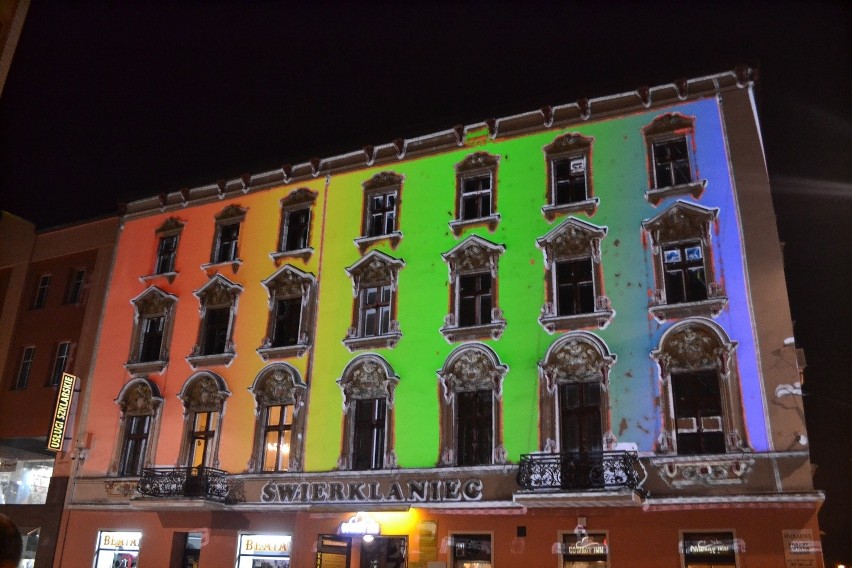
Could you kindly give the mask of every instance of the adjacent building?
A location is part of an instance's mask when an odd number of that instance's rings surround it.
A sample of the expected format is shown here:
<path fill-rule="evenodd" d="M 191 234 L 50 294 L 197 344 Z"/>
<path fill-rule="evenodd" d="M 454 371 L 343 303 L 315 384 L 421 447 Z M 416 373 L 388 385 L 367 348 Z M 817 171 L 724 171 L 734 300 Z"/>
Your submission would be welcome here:
<path fill-rule="evenodd" d="M 349 567 L 676 566 L 693 567 L 822 566 L 816 513 L 824 497 L 813 488 L 799 384 L 785 284 L 749 69 L 741 70 L 538 110 L 160 195 L 129 204 L 124 213 L 74 452 L 77 460 L 55 565 Z"/>

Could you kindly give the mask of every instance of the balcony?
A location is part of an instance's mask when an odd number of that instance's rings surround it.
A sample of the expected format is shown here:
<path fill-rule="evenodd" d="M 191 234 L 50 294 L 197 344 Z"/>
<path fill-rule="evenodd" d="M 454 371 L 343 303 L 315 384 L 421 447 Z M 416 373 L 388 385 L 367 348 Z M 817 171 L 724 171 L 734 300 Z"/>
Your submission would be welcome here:
<path fill-rule="evenodd" d="M 140 494 L 152 497 L 171 498 L 178 497 L 195 498 L 223 502 L 227 501 L 229 497 L 229 488 L 226 472 L 208 467 L 181 467 L 165 468 L 144 468 L 136 489 Z"/>
<path fill-rule="evenodd" d="M 624 451 L 577 453 L 547 453 L 525 454 L 521 456 L 517 477 L 518 484 L 525 493 L 548 492 L 610 492 L 614 490 L 628 490 L 627 493 L 642 496 L 646 493 L 642 488 L 646 475 L 636 453 Z"/>

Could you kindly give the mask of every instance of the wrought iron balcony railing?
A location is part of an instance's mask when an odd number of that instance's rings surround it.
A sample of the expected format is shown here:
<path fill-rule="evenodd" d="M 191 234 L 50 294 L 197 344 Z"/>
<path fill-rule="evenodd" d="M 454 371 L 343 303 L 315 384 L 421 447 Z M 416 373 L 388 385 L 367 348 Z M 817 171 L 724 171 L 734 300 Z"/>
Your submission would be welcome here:
<path fill-rule="evenodd" d="M 165 468 L 144 468 L 137 487 L 140 494 L 155 497 L 199 497 L 219 501 L 226 501 L 229 495 L 229 490 L 226 471 L 205 467 L 181 467 Z"/>
<path fill-rule="evenodd" d="M 645 479 L 645 473 L 636 453 L 623 451 L 576 453 L 542 453 L 522 455 L 518 470 L 517 479 L 519 486 L 527 490 L 548 490 L 581 491 L 625 487 L 644 494 L 642 487 Z"/>

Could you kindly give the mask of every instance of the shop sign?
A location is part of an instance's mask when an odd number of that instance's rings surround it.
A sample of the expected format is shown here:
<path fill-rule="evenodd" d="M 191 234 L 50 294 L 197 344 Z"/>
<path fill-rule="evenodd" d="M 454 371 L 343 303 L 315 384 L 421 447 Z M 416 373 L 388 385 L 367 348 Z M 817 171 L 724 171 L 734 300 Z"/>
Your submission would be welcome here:
<path fill-rule="evenodd" d="M 380 524 L 366 514 L 360 512 L 340 525 L 340 534 L 351 535 L 377 535 L 381 534 L 381 529 Z"/>
<path fill-rule="evenodd" d="M 261 489 L 260 502 L 267 503 L 401 503 L 412 504 L 430 502 L 465 502 L 478 501 L 482 499 L 484 485 L 482 479 L 474 478 L 463 480 L 457 479 L 413 479 L 405 481 L 341 482 L 314 482 L 288 483 L 276 481 L 267 482 Z"/>
<path fill-rule="evenodd" d="M 118 550 L 139 550 L 142 532 L 122 532 L 100 531 L 99 549 Z"/>
<path fill-rule="evenodd" d="M 704 556 L 711 555 L 729 555 L 733 554 L 733 543 L 714 538 L 708 538 L 695 541 L 687 541 L 684 552 L 687 555 L 700 555 Z"/>
<path fill-rule="evenodd" d="M 74 388 L 77 377 L 68 373 L 63 373 L 62 377 L 59 384 L 53 418 L 51 422 L 46 448 L 51 451 L 58 452 L 62 451 L 66 430 L 71 414 L 71 408 L 74 392 Z"/>
<path fill-rule="evenodd" d="M 268 555 L 289 555 L 291 550 L 291 545 L 292 537 L 288 535 L 260 534 L 251 534 L 247 535 L 241 535 L 240 542 L 240 555 L 254 555 L 258 553 Z"/>
<path fill-rule="evenodd" d="M 784 546 L 785 560 L 787 568 L 815 568 L 818 566 L 817 561 L 817 553 L 819 550 L 818 542 L 814 541 L 811 529 L 790 529 L 782 531 Z"/>

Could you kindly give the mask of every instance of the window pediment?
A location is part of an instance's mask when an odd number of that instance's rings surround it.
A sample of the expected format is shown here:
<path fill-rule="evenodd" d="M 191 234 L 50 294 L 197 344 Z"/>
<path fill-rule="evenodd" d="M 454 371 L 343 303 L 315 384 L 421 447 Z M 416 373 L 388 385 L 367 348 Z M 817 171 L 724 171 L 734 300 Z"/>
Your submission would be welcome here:
<path fill-rule="evenodd" d="M 138 317 L 166 315 L 177 302 L 177 297 L 168 293 L 155 286 L 148 288 L 130 302 L 136 307 Z"/>
<path fill-rule="evenodd" d="M 301 187 L 291 192 L 285 197 L 280 200 L 281 207 L 286 209 L 313 204 L 316 200 L 318 193 L 305 187 Z"/>
<path fill-rule="evenodd" d="M 155 232 L 158 236 L 162 236 L 166 234 L 171 234 L 180 232 L 184 228 L 185 222 L 176 217 L 169 217 L 157 228 Z"/>
<path fill-rule="evenodd" d="M 588 152 L 591 147 L 593 139 L 589 137 L 586 137 L 579 133 L 575 132 L 564 134 L 555 138 L 553 142 L 543 147 L 545 153 L 551 158 L 555 157 L 561 154 L 578 154 Z"/>
<path fill-rule="evenodd" d="M 573 217 L 568 217 L 566 220 L 536 241 L 539 247 L 545 251 L 545 264 L 548 269 L 554 261 L 575 256 L 590 256 L 596 262 L 600 262 L 600 240 L 606 236 L 608 229 L 604 227 L 600 227 Z"/>
<path fill-rule="evenodd" d="M 736 346 L 736 342 L 731 342 L 723 330 L 712 321 L 697 318 L 692 320 L 686 320 L 673 326 L 662 336 L 659 349 L 652 351 L 651 355 L 660 364 L 664 375 L 668 375 L 672 370 L 694 370 L 717 367 L 725 376 L 729 372 L 728 365 L 731 356 Z"/>
<path fill-rule="evenodd" d="M 711 223 L 715 221 L 719 211 L 716 207 L 712 209 L 682 201 L 677 201 L 652 219 L 644 221 L 643 226 L 651 235 L 652 243 L 655 247 L 664 242 L 672 242 L 699 237 L 709 239 Z"/>
<path fill-rule="evenodd" d="M 459 163 L 455 166 L 458 173 L 467 173 L 474 172 L 478 170 L 493 169 L 497 167 L 500 156 L 489 154 L 485 152 L 476 152 L 467 156 Z"/>
<path fill-rule="evenodd" d="M 239 220 L 243 219 L 246 215 L 247 209 L 243 208 L 236 204 L 231 204 L 226 207 L 214 217 L 217 222 L 225 222 Z"/>
<path fill-rule="evenodd" d="M 616 356 L 610 354 L 608 348 L 598 337 L 586 332 L 573 332 L 565 335 L 554 343 L 549 349 L 543 361 L 539 363 L 543 376 L 547 382 L 548 390 L 552 392 L 556 385 L 571 382 L 579 382 L 600 381 L 604 387 L 608 384 L 609 371 L 616 361 Z"/>
<path fill-rule="evenodd" d="M 399 378 L 387 362 L 381 357 L 374 355 L 364 355 L 356 358 L 347 365 L 341 377 L 337 382 L 343 391 L 344 399 L 344 405 L 348 405 L 352 400 L 358 400 L 380 398 L 386 398 L 392 406 L 394 389 L 399 382 Z"/>
<path fill-rule="evenodd" d="M 303 296 L 309 293 L 316 280 L 312 274 L 300 270 L 288 264 L 279 269 L 272 275 L 262 282 L 269 292 L 270 297 L 290 297 Z"/>
<path fill-rule="evenodd" d="M 235 303 L 237 297 L 243 290 L 242 286 L 231 281 L 222 275 L 217 273 L 201 288 L 195 291 L 194 294 L 204 305 L 213 306 L 223 306 Z"/>
<path fill-rule="evenodd" d="M 259 407 L 279 405 L 295 405 L 297 410 L 307 388 L 298 371 L 290 365 L 282 363 L 272 365 L 261 371 L 250 389 L 256 400 Z"/>
<path fill-rule="evenodd" d="M 352 279 L 355 292 L 357 295 L 357 290 L 365 284 L 379 282 L 390 282 L 393 287 L 396 288 L 397 277 L 399 269 L 405 266 L 404 260 L 394 258 L 380 251 L 373 250 L 349 267 L 345 269 Z"/>
<path fill-rule="evenodd" d="M 469 344 L 457 348 L 448 358 L 443 368 L 437 372 L 444 392 L 444 397 L 447 402 L 451 401 L 453 393 L 481 390 L 492 390 L 499 396 L 502 392 L 502 381 L 508 370 L 507 366 L 500 363 L 499 358 L 489 347 L 481 344 Z"/>
<path fill-rule="evenodd" d="M 384 171 L 376 174 L 362 184 L 365 191 L 373 191 L 388 188 L 388 189 L 401 186 L 405 176 L 389 171 Z"/>
<path fill-rule="evenodd" d="M 643 132 L 646 137 L 655 137 L 660 135 L 677 134 L 685 134 L 694 130 L 695 119 L 679 113 L 667 113 L 657 117 L 648 125 L 643 128 Z"/>
<path fill-rule="evenodd" d="M 182 401 L 187 411 L 196 412 L 212 412 L 221 411 L 225 401 L 231 394 L 227 388 L 223 379 L 217 375 L 207 372 L 203 372 L 189 379 L 178 396 Z"/>
<path fill-rule="evenodd" d="M 140 378 L 132 380 L 125 385 L 116 400 L 120 407 L 123 414 L 127 416 L 141 416 L 154 415 L 157 409 L 163 400 L 157 385 L 149 380 Z"/>
<path fill-rule="evenodd" d="M 499 257 L 505 250 L 504 246 L 493 243 L 476 235 L 472 235 L 441 256 L 449 266 L 451 279 L 460 274 L 489 271 L 495 279 L 497 275 L 497 265 Z"/>

